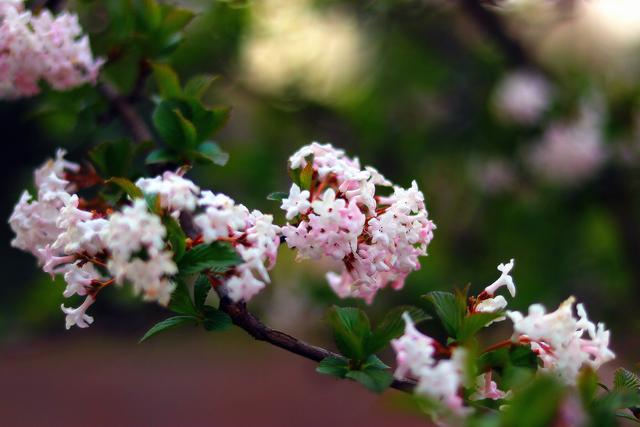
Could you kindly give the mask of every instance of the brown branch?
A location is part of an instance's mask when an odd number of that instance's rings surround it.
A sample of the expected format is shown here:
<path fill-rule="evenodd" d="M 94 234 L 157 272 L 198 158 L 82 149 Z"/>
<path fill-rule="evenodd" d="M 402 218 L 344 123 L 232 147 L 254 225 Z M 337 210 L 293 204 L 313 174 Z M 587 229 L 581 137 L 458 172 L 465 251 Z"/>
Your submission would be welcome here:
<path fill-rule="evenodd" d="M 147 125 L 135 109 L 126 98 L 122 96 L 114 86 L 107 82 L 100 82 L 97 86 L 98 91 L 106 98 L 112 108 L 121 118 L 125 125 L 130 131 L 136 142 L 142 142 L 152 140 L 152 135 Z"/>
<path fill-rule="evenodd" d="M 510 36 L 503 23 L 497 15 L 492 12 L 479 0 L 459 0 L 460 5 L 466 12 L 476 23 L 496 44 L 504 53 L 506 58 L 511 65 L 515 67 L 526 67 L 533 68 L 544 73 L 542 67 L 534 61 L 521 43 L 516 39 Z"/>
<path fill-rule="evenodd" d="M 228 297 L 220 286 L 216 286 L 215 289 L 220 298 L 220 302 L 219 309 L 229 315 L 235 325 L 241 328 L 256 340 L 265 342 L 308 359 L 318 362 L 327 357 L 333 357 L 344 359 L 344 357 L 326 349 L 309 344 L 290 335 L 280 331 L 269 328 L 247 309 L 245 302 L 234 302 Z M 415 382 L 408 380 L 394 380 L 390 387 L 404 392 L 411 393 L 416 385 Z"/>
<path fill-rule="evenodd" d="M 245 302 L 233 302 L 219 285 L 215 289 L 220 298 L 219 309 L 229 315 L 235 325 L 241 328 L 256 340 L 265 342 L 311 360 L 318 362 L 327 357 L 345 358 L 342 356 L 323 348 L 311 345 L 288 334 L 268 327 L 258 318 L 248 310 Z M 120 116 L 136 140 L 140 142 L 151 140 L 152 136 L 144 121 L 130 103 L 128 99 L 120 95 L 116 88 L 106 82 L 98 83 L 98 89 Z M 413 380 L 394 380 L 390 387 L 411 394 L 416 384 Z M 187 235 L 194 236 L 193 222 L 191 216 L 183 213 L 180 218 L 181 224 Z"/>

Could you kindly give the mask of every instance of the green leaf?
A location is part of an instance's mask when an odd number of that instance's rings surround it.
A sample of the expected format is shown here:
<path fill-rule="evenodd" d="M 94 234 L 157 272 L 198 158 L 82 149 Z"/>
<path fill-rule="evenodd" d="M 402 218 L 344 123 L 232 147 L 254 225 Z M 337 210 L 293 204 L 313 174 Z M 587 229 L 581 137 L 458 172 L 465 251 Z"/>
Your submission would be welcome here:
<path fill-rule="evenodd" d="M 156 0 L 142 0 L 144 1 L 134 3 L 138 6 L 136 9 L 138 20 L 140 23 L 141 28 L 145 31 L 149 31 L 153 30 L 157 28 L 161 22 L 161 9 Z"/>
<path fill-rule="evenodd" d="M 232 327 L 233 323 L 231 319 L 227 314 L 212 307 L 204 307 L 205 320 L 204 321 L 204 326 L 207 331 L 220 331 L 227 330 Z"/>
<path fill-rule="evenodd" d="M 326 357 L 321 361 L 315 371 L 322 374 L 334 376 L 340 378 L 345 378 L 347 373 L 349 370 L 349 364 L 348 360 L 342 358 L 332 357 Z"/>
<path fill-rule="evenodd" d="M 192 20 L 195 15 L 194 13 L 187 9 L 176 7 L 172 7 L 165 16 L 162 23 L 162 29 L 165 34 L 169 34 L 174 33 L 181 30 Z"/>
<path fill-rule="evenodd" d="M 202 311 L 204 309 L 207 296 L 211 289 L 211 285 L 206 275 L 202 274 L 197 278 L 194 287 L 194 302 L 197 309 Z"/>
<path fill-rule="evenodd" d="M 168 239 L 171 245 L 172 250 L 174 254 L 174 261 L 179 262 L 185 252 L 186 246 L 186 236 L 180 225 L 177 220 L 172 217 L 168 215 L 164 215 L 162 220 L 167 232 Z"/>
<path fill-rule="evenodd" d="M 364 360 L 368 354 L 366 354 L 364 344 L 371 334 L 369 319 L 363 311 L 357 308 L 332 306 L 329 310 L 327 317 L 330 324 L 333 330 L 334 339 L 339 350 L 347 357 L 354 360 L 358 363 Z"/>
<path fill-rule="evenodd" d="M 186 252 L 182 259 L 178 264 L 179 271 L 181 275 L 188 275 L 198 273 L 210 269 L 214 269 L 219 272 L 225 271 L 229 268 L 242 262 L 242 260 L 232 247 L 226 243 L 216 242 L 209 244 L 202 244 L 197 246 Z"/>
<path fill-rule="evenodd" d="M 119 176 L 124 177 L 128 176 L 131 171 L 132 157 L 132 143 L 128 140 L 124 139 L 122 140 L 104 142 L 98 145 L 89 152 L 89 158 L 103 177 L 108 178 L 115 176 Z"/>
<path fill-rule="evenodd" d="M 617 391 L 627 390 L 636 391 L 640 391 L 640 378 L 634 373 L 630 371 L 623 368 L 619 368 L 615 371 L 614 378 L 614 389 Z"/>
<path fill-rule="evenodd" d="M 224 152 L 215 142 L 208 141 L 199 145 L 197 149 L 193 153 L 195 158 L 206 163 L 212 163 L 220 166 L 224 166 L 228 161 L 229 157 L 228 153 Z"/>
<path fill-rule="evenodd" d="M 125 191 L 131 198 L 131 199 L 142 198 L 145 196 L 141 189 L 128 179 L 120 177 L 113 177 L 106 181 L 108 183 L 112 183 L 116 185 Z"/>
<path fill-rule="evenodd" d="M 299 176 L 300 186 L 302 190 L 309 190 L 311 186 L 313 175 L 314 170 L 311 162 L 308 162 L 305 167 L 301 171 Z"/>
<path fill-rule="evenodd" d="M 430 318 L 424 311 L 416 307 L 410 306 L 398 306 L 388 312 L 369 338 L 366 343 L 366 352 L 370 354 L 377 352 L 385 347 L 389 344 L 390 340 L 396 338 L 402 334 L 405 328 L 405 323 L 402 317 L 403 313 L 407 312 L 416 325 L 417 324 Z"/>
<path fill-rule="evenodd" d="M 154 79 L 158 87 L 161 96 L 165 98 L 176 98 L 182 96 L 182 91 L 178 76 L 174 70 L 169 65 L 156 63 L 152 65 Z"/>
<path fill-rule="evenodd" d="M 146 164 L 151 164 L 170 163 L 172 162 L 177 163 L 179 160 L 178 156 L 173 152 L 169 150 L 165 149 L 156 149 L 149 154 L 145 160 Z"/>
<path fill-rule="evenodd" d="M 184 96 L 190 97 L 197 100 L 200 100 L 204 94 L 215 80 L 217 79 L 217 76 L 205 74 L 197 75 L 191 78 L 187 83 L 184 88 Z"/>
<path fill-rule="evenodd" d="M 450 337 L 457 338 L 466 312 L 466 307 L 463 301 L 458 297 L 452 293 L 440 291 L 434 291 L 426 295 L 425 298 L 433 304 L 436 313 Z"/>
<path fill-rule="evenodd" d="M 277 201 L 280 202 L 288 197 L 288 193 L 284 192 L 272 192 L 274 193 L 270 193 L 267 197 L 267 200 Z"/>
<path fill-rule="evenodd" d="M 596 394 L 598 387 L 598 383 L 599 379 L 597 375 L 594 370 L 589 368 L 585 368 L 579 373 L 578 380 L 578 388 L 581 398 L 583 405 L 588 406 L 593 400 Z"/>
<path fill-rule="evenodd" d="M 187 148 L 194 148 L 197 146 L 198 138 L 197 132 L 195 127 L 193 123 L 185 117 L 179 109 L 174 109 L 173 112 L 178 118 L 182 133 L 183 140 Z"/>
<path fill-rule="evenodd" d="M 197 316 L 199 315 L 199 313 L 192 301 L 187 287 L 183 281 L 178 280 L 176 284 L 176 288 L 173 292 L 171 298 L 168 308 L 172 311 L 179 314 Z"/>
<path fill-rule="evenodd" d="M 230 108 L 224 107 L 209 109 L 204 108 L 201 103 L 191 101 L 189 104 L 191 115 L 190 117 L 197 131 L 197 134 L 200 141 L 205 140 L 211 136 L 225 125 L 230 116 Z"/>
<path fill-rule="evenodd" d="M 189 120 L 185 118 L 180 108 L 182 103 L 174 100 L 160 102 L 155 109 L 152 118 L 154 126 L 162 138 L 167 144 L 180 152 L 193 148 L 196 140 L 196 133 L 194 125 Z"/>
<path fill-rule="evenodd" d="M 190 323 L 195 325 L 198 321 L 197 317 L 192 316 L 175 316 L 164 320 L 156 324 L 146 332 L 144 336 L 138 341 L 141 343 L 152 337 L 159 333 L 178 326 Z"/>
<path fill-rule="evenodd" d="M 489 323 L 505 315 L 501 312 L 491 313 L 477 312 L 479 313 L 474 313 L 469 316 L 463 318 L 462 323 L 457 336 L 458 340 L 463 342 L 474 337 L 477 333 Z"/>
<path fill-rule="evenodd" d="M 363 365 L 363 369 L 369 368 L 382 369 L 389 369 L 390 367 L 380 360 L 377 356 L 372 354 L 366 360 Z"/>
<path fill-rule="evenodd" d="M 153 193 L 147 193 L 149 194 L 144 194 L 144 197 L 147 204 L 147 206 L 151 212 L 157 215 L 161 215 L 162 213 L 162 209 L 160 205 L 160 200 L 157 194 Z"/>
<path fill-rule="evenodd" d="M 393 381 L 393 377 L 391 373 L 385 370 L 374 368 L 369 368 L 359 371 L 351 371 L 347 372 L 346 377 L 355 380 L 370 390 L 376 393 L 381 393 L 390 386 Z"/>
<path fill-rule="evenodd" d="M 504 411 L 501 425 L 505 427 L 537 427 L 553 425 L 553 421 L 556 415 L 564 393 L 564 387 L 554 378 L 546 376 L 540 376 L 533 381 L 526 387 L 518 393 L 517 392 Z"/>

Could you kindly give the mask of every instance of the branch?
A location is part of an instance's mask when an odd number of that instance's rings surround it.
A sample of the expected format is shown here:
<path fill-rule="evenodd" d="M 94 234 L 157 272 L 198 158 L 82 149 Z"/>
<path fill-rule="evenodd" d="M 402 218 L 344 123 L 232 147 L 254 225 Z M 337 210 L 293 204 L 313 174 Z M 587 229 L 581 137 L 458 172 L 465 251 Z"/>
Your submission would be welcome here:
<path fill-rule="evenodd" d="M 98 91 L 106 98 L 113 110 L 119 114 L 122 120 L 136 141 L 141 142 L 152 140 L 152 135 L 147 125 L 127 99 L 121 95 L 115 87 L 109 83 L 105 82 L 99 82 L 97 86 Z"/>
<path fill-rule="evenodd" d="M 529 55 L 527 51 L 519 41 L 509 35 L 502 21 L 493 13 L 486 8 L 480 0 L 459 0 L 460 5 L 467 13 L 501 49 L 512 66 L 519 67 L 529 67 L 544 72 L 541 68 Z"/>
<path fill-rule="evenodd" d="M 228 297 L 220 286 L 213 287 L 220 298 L 219 309 L 230 316 L 234 324 L 244 330 L 255 339 L 259 341 L 263 341 L 280 348 L 308 359 L 318 362 L 327 357 L 334 357 L 343 359 L 343 356 L 320 347 L 314 346 L 283 332 L 272 329 L 267 326 L 248 310 L 245 302 L 234 302 Z M 404 392 L 411 393 L 416 384 L 412 381 L 408 380 L 394 380 L 390 387 Z"/>

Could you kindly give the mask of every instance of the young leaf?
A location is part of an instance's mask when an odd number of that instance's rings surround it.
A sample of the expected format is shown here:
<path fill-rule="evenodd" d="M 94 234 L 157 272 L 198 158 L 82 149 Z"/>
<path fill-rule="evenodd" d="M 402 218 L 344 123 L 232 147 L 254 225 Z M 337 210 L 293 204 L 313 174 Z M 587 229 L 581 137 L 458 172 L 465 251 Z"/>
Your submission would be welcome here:
<path fill-rule="evenodd" d="M 197 278 L 194 287 L 194 302 L 197 309 L 202 311 L 204 309 L 207 296 L 211 290 L 211 285 L 206 275 L 202 274 Z"/>
<path fill-rule="evenodd" d="M 183 281 L 178 280 L 176 284 L 176 288 L 173 292 L 171 298 L 168 308 L 172 311 L 179 314 L 196 316 L 199 314 L 190 297 L 189 291 Z"/>
<path fill-rule="evenodd" d="M 143 342 L 155 335 L 159 333 L 175 327 L 189 323 L 196 324 L 198 320 L 195 316 L 175 316 L 164 320 L 156 324 L 146 332 L 144 336 L 139 340 L 139 344 Z"/>
<path fill-rule="evenodd" d="M 181 96 L 182 91 L 178 76 L 170 66 L 165 64 L 152 64 L 153 71 L 153 75 L 161 96 L 164 98 L 176 98 Z"/>
<path fill-rule="evenodd" d="M 217 242 L 209 244 L 202 244 L 197 246 L 186 252 L 178 264 L 179 271 L 181 275 L 188 275 L 198 273 L 208 269 L 214 269 L 217 271 L 225 271 L 229 268 L 242 262 L 242 260 L 232 247 L 228 244 Z"/>
<path fill-rule="evenodd" d="M 367 355 L 365 351 L 364 343 L 369 337 L 371 333 L 369 319 L 363 311 L 357 308 L 332 306 L 329 310 L 327 318 L 333 330 L 334 339 L 339 350 L 347 357 L 359 361 L 363 361 Z"/>
<path fill-rule="evenodd" d="M 363 370 L 357 371 L 354 370 L 347 372 L 346 377 L 355 380 L 370 390 L 376 393 L 381 393 L 390 386 L 393 381 L 393 377 L 391 373 L 385 370 L 374 368 L 368 368 Z"/>
<path fill-rule="evenodd" d="M 180 152 L 193 148 L 196 140 L 196 133 L 194 125 L 184 116 L 180 107 L 183 106 L 181 102 L 176 100 L 165 100 L 156 106 L 152 118 L 154 126 L 162 138 L 167 144 Z"/>
<path fill-rule="evenodd" d="M 205 314 L 204 326 L 207 331 L 219 331 L 228 330 L 233 324 L 232 320 L 227 314 L 212 307 L 204 307 L 204 316 Z"/>
<path fill-rule="evenodd" d="M 187 9 L 176 7 L 172 7 L 164 17 L 162 24 L 162 29 L 165 34 L 171 34 L 181 30 L 192 20 L 195 15 L 194 13 Z"/>
<path fill-rule="evenodd" d="M 187 148 L 194 148 L 197 146 L 198 138 L 197 132 L 195 127 L 193 123 L 185 117 L 179 109 L 173 109 L 174 113 L 178 118 L 182 132 L 183 139 L 185 144 Z"/>
<path fill-rule="evenodd" d="M 212 163 L 220 166 L 224 166 L 228 161 L 229 157 L 228 153 L 224 152 L 215 142 L 208 141 L 199 145 L 195 151 L 190 153 L 194 156 L 196 160 L 199 160 L 205 163 Z"/>
<path fill-rule="evenodd" d="M 146 164 L 154 164 L 176 162 L 179 160 L 178 156 L 173 152 L 169 150 L 163 149 L 156 149 L 149 154 L 145 160 Z"/>
<path fill-rule="evenodd" d="M 167 232 L 168 239 L 171 245 L 172 250 L 174 254 L 174 259 L 177 263 L 181 259 L 185 252 L 186 246 L 186 236 L 180 225 L 177 220 L 172 217 L 168 215 L 164 215 L 162 220 Z"/>
<path fill-rule="evenodd" d="M 426 295 L 426 299 L 432 303 L 435 309 L 436 314 L 440 319 L 446 331 L 450 337 L 457 338 L 460 329 L 466 312 L 466 307 L 463 301 L 452 293 L 439 291 L 434 291 Z"/>
<path fill-rule="evenodd" d="M 89 152 L 89 156 L 92 162 L 103 177 L 108 178 L 115 176 L 126 177 L 131 172 L 132 154 L 132 143 L 124 139 L 122 140 L 104 142 L 98 145 Z"/>
<path fill-rule="evenodd" d="M 514 396 L 505 410 L 502 417 L 502 426 L 507 427 L 536 427 L 552 425 L 556 415 L 564 393 L 564 388 L 555 378 L 544 376 L 540 376 L 531 383 L 523 390 Z"/>
<path fill-rule="evenodd" d="M 326 357 L 321 361 L 315 371 L 322 374 L 334 376 L 340 378 L 344 378 L 349 370 L 349 365 L 348 360 L 342 358 L 332 357 Z"/>
<path fill-rule="evenodd" d="M 634 373 L 623 368 L 619 368 L 615 371 L 614 378 L 614 389 L 618 391 L 621 390 L 625 390 L 640 391 L 640 378 Z"/>
<path fill-rule="evenodd" d="M 308 190 L 310 189 L 313 176 L 313 167 L 311 162 L 308 162 L 306 166 L 301 171 L 299 176 L 300 186 L 302 190 Z"/>
<path fill-rule="evenodd" d="M 160 200 L 157 194 L 153 193 L 147 193 L 149 194 L 144 194 L 144 197 L 148 207 L 150 211 L 151 212 L 157 215 L 161 215 L 162 213 L 162 209 L 160 205 Z"/>
<path fill-rule="evenodd" d="M 370 354 L 374 353 L 387 346 L 391 339 L 396 338 L 402 334 L 405 327 L 405 323 L 402 317 L 403 313 L 407 312 L 414 322 L 417 324 L 430 318 L 424 311 L 416 307 L 410 306 L 398 306 L 387 313 L 384 318 L 373 332 L 371 336 L 366 343 L 366 352 Z"/>
<path fill-rule="evenodd" d="M 209 75 L 196 75 L 188 81 L 184 88 L 184 95 L 195 99 L 200 100 L 204 94 L 208 89 L 213 82 L 217 79 L 217 76 Z"/>
<path fill-rule="evenodd" d="M 267 200 L 277 201 L 280 202 L 284 199 L 288 197 L 288 193 L 284 192 L 272 192 L 274 193 L 270 193 L 267 197 Z"/>
<path fill-rule="evenodd" d="M 489 323 L 505 315 L 501 312 L 493 313 L 477 312 L 479 313 L 474 313 L 469 316 L 463 318 L 462 323 L 457 335 L 458 341 L 465 341 L 472 338 L 483 328 Z"/>
<path fill-rule="evenodd" d="M 364 364 L 363 365 L 363 369 L 369 368 L 380 369 L 389 369 L 390 367 L 383 362 L 375 355 L 370 355 L 366 360 Z"/>
<path fill-rule="evenodd" d="M 125 178 L 119 177 L 113 177 L 106 181 L 108 183 L 112 183 L 116 185 L 126 192 L 132 199 L 145 197 L 142 190 L 129 180 Z"/>

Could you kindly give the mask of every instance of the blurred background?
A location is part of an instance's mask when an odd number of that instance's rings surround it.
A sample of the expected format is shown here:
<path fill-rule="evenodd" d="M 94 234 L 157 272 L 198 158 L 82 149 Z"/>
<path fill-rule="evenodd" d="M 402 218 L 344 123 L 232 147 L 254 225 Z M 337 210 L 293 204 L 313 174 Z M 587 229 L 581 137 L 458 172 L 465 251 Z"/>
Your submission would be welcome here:
<path fill-rule="evenodd" d="M 553 309 L 570 294 L 585 303 L 591 317 L 613 329 L 613 348 L 628 367 L 637 363 L 638 303 L 640 296 L 640 3 L 636 0 L 341 0 L 184 0 L 183 5 L 198 12 L 176 50 L 167 59 L 184 80 L 202 71 L 220 75 L 206 102 L 233 107 L 230 121 L 216 141 L 231 155 L 226 167 L 197 167 L 190 175 L 204 188 L 224 192 L 249 207 L 275 213 L 277 223 L 285 222 L 277 202 L 265 200 L 269 192 L 289 190 L 286 163 L 289 154 L 310 141 L 331 142 L 405 187 L 416 178 L 438 229 L 420 271 L 412 274 L 402 292 L 383 291 L 368 310 L 374 320 L 399 302 L 425 306 L 419 297 L 430 290 L 449 290 L 469 284 L 478 292 L 497 277 L 496 265 L 514 257 L 518 297 L 508 303 L 516 310 L 538 301 Z M 134 300 L 126 289 L 106 292 L 91 310 L 96 322 L 89 330 L 64 330 L 62 286 L 38 270 L 32 257 L 10 247 L 12 232 L 4 221 L 1 230 L 0 257 L 4 274 L 0 295 L 0 416 L 3 425 L 49 425 L 52 419 L 68 425 L 193 425 L 347 425 L 367 419 L 370 425 L 423 425 L 424 419 L 392 391 L 380 397 L 314 373 L 314 364 L 253 341 L 239 331 L 211 334 L 185 328 L 137 345 L 143 331 L 167 315 L 161 308 Z M 117 121 L 104 119 L 108 112 L 92 87 L 65 93 L 48 92 L 31 100 L 0 103 L 0 130 L 6 150 L 0 170 L 4 184 L 0 216 L 7 219 L 22 190 L 31 184 L 33 169 L 62 146 L 77 160 L 90 146 L 125 134 Z M 332 346 L 322 316 L 330 304 L 360 304 L 337 300 L 323 280 L 329 266 L 319 262 L 295 263 L 292 253 L 283 246 L 271 286 L 250 304 L 266 323 L 321 345 Z M 108 64 L 104 74 L 126 91 L 135 84 L 137 62 L 144 53 L 126 46 L 133 36 L 126 28 L 127 17 L 117 15 L 126 0 L 71 2 L 99 55 L 112 55 L 114 43 L 121 45 L 117 60 Z M 506 321 L 489 340 L 509 337 Z M 80 408 L 73 403 L 88 394 L 93 403 Z M 148 117 L 153 104 L 141 102 L 140 111 Z"/>

